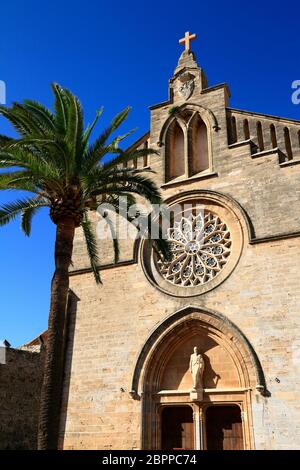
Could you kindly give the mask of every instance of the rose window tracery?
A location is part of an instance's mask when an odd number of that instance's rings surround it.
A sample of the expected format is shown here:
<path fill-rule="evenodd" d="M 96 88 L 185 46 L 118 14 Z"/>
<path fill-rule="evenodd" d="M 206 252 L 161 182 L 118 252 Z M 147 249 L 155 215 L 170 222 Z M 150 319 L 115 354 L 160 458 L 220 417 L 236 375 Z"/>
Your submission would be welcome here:
<path fill-rule="evenodd" d="M 189 287 L 205 284 L 216 277 L 222 270 L 227 262 L 231 252 L 231 236 L 227 225 L 216 215 L 208 211 L 203 211 L 199 214 L 195 215 L 191 214 L 187 217 L 182 216 L 180 220 L 174 222 L 174 226 L 167 230 L 167 238 L 170 244 L 171 254 L 171 260 L 166 261 L 158 258 L 156 262 L 158 269 L 163 278 L 175 285 Z"/>

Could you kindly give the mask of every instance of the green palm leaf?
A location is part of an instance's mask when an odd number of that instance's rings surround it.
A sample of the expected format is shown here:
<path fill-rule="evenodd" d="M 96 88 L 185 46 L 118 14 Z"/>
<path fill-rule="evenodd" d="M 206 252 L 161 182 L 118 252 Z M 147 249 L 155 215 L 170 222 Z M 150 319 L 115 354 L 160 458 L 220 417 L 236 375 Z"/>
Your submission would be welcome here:
<path fill-rule="evenodd" d="M 85 239 L 87 250 L 89 257 L 92 270 L 97 284 L 102 283 L 99 271 L 99 262 L 97 244 L 96 238 L 91 223 L 88 219 L 86 213 L 81 225 L 82 227 Z"/>
<path fill-rule="evenodd" d="M 25 235 L 29 236 L 31 232 L 32 220 L 34 216 L 40 208 L 48 206 L 47 202 L 44 202 L 41 200 L 39 205 L 34 206 L 24 209 L 21 213 L 21 227 Z"/>
<path fill-rule="evenodd" d="M 41 207 L 49 206 L 50 217 L 56 226 L 55 259 L 55 270 L 51 286 L 51 303 L 49 319 L 44 381 L 42 390 L 39 431 L 39 449 L 57 448 L 58 437 L 59 409 L 63 376 L 64 336 L 69 287 L 69 268 L 72 262 L 73 245 L 75 229 L 81 226 L 83 231 L 92 272 L 97 284 L 101 283 L 97 240 L 93 225 L 87 216 L 88 211 L 96 211 L 100 201 L 107 201 L 117 213 L 124 211 L 129 222 L 135 224 L 135 217 L 128 214 L 128 208 L 134 203 L 142 198 L 148 202 L 148 207 L 161 202 L 160 192 L 151 177 L 151 171 L 123 167 L 129 162 L 157 152 L 150 149 L 136 149 L 133 145 L 127 151 L 121 149 L 120 145 L 133 131 L 120 135 L 114 134 L 126 119 L 130 110 L 129 106 L 116 115 L 111 122 L 96 138 L 93 143 L 89 141 L 99 122 L 103 110 L 98 111 L 92 124 L 85 129 L 82 109 L 79 100 L 68 90 L 55 83 L 51 86 L 54 97 L 54 107 L 53 112 L 34 100 L 26 100 L 22 103 L 15 103 L 10 107 L 0 106 L 0 114 L 10 121 L 19 135 L 17 139 L 0 135 L 0 190 L 18 190 L 34 193 L 28 197 L 0 206 L 0 225 L 5 225 L 20 215 L 22 231 L 29 236 L 33 219 Z M 112 235 L 115 263 L 119 261 L 120 249 L 115 226 L 107 213 L 104 217 Z M 160 233 L 160 240 L 152 240 L 151 225 L 149 230 L 140 234 L 148 238 L 155 248 L 167 257 L 167 244 Z M 142 216 L 149 223 L 151 215 L 146 213 Z"/>
<path fill-rule="evenodd" d="M 12 202 L 0 206 L 0 227 L 5 225 L 16 218 L 17 216 L 21 214 L 25 211 L 38 208 L 43 207 L 47 205 L 45 201 L 38 197 L 34 197 L 32 198 L 22 199 Z"/>
<path fill-rule="evenodd" d="M 55 136 L 56 130 L 55 117 L 51 111 L 40 103 L 36 101 L 26 99 L 28 100 L 24 100 L 24 107 L 27 111 L 31 113 L 35 118 L 37 122 L 38 120 L 45 130 L 47 135 L 51 136 Z"/>
<path fill-rule="evenodd" d="M 55 119 L 57 131 L 59 135 L 65 135 L 67 127 L 68 117 L 68 113 L 69 99 L 64 89 L 54 82 L 51 86 L 55 99 L 54 106 L 56 114 L 55 115 Z"/>

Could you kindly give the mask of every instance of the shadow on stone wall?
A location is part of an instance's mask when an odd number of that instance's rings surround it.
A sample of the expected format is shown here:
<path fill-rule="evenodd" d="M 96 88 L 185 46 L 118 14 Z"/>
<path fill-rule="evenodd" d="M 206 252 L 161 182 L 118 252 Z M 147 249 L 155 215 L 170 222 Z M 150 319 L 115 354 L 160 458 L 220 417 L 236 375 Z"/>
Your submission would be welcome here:
<path fill-rule="evenodd" d="M 66 428 L 67 414 L 70 387 L 71 373 L 73 354 L 74 339 L 76 320 L 77 308 L 77 304 L 80 300 L 72 290 L 69 290 L 68 304 L 67 313 L 65 333 L 64 356 L 64 369 L 63 386 L 61 408 L 60 428 L 59 435 L 59 439 L 58 448 L 63 450 L 64 442 L 64 437 Z"/>

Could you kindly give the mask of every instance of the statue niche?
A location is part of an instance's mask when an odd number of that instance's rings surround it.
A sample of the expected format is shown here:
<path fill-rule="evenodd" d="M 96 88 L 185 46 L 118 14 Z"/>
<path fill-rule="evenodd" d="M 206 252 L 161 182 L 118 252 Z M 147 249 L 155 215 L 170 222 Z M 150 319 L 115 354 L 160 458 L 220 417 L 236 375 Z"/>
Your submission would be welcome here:
<path fill-rule="evenodd" d="M 161 368 L 159 368 L 159 381 L 157 384 L 157 390 L 178 390 L 184 392 L 188 395 L 193 391 L 200 391 L 204 389 L 214 389 L 235 388 L 240 387 L 239 375 L 234 362 L 230 355 L 216 340 L 217 338 L 211 336 L 208 330 L 192 325 L 186 333 L 186 339 L 183 338 L 172 351 L 168 353 L 168 358 L 161 362 Z M 197 346 L 197 353 L 194 352 Z"/>

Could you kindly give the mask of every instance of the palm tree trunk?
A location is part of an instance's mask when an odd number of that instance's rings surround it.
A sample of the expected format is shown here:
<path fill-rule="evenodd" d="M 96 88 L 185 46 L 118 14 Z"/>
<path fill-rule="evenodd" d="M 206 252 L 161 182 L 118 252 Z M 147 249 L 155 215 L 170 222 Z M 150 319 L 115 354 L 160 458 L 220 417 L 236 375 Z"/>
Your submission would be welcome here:
<path fill-rule="evenodd" d="M 62 391 L 64 355 L 64 333 L 69 283 L 69 268 L 71 261 L 75 228 L 75 224 L 73 218 L 65 218 L 57 223 L 55 250 L 55 270 L 51 285 L 51 298 L 50 311 L 48 325 L 48 333 L 43 383 L 42 387 L 38 435 L 38 449 L 42 450 L 51 449 L 57 449 Z"/>

